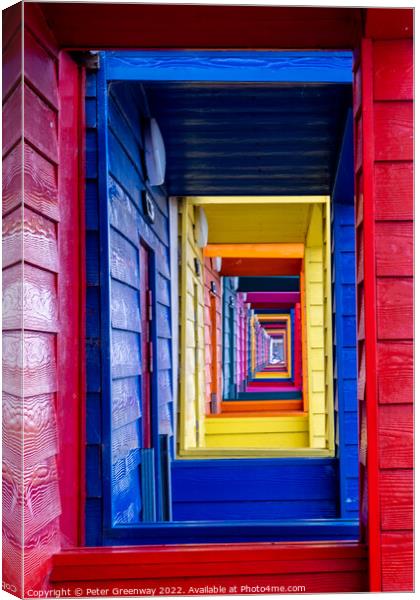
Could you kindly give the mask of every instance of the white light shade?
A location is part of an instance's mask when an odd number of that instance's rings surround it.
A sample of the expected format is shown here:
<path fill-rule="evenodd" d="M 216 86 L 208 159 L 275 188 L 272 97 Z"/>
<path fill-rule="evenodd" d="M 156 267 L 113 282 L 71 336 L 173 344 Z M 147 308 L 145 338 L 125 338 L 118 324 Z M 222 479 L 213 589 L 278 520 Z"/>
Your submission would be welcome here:
<path fill-rule="evenodd" d="M 232 282 L 232 289 L 236 291 L 238 289 L 239 285 L 239 277 L 233 277 L 231 278 Z"/>
<path fill-rule="evenodd" d="M 222 268 L 222 257 L 213 257 L 212 260 L 212 266 L 215 271 L 220 272 Z"/>
<path fill-rule="evenodd" d="M 195 215 L 195 237 L 198 247 L 203 248 L 208 245 L 208 224 L 205 212 L 203 207 L 197 207 Z"/>
<path fill-rule="evenodd" d="M 164 143 L 159 126 L 153 117 L 146 122 L 145 131 L 145 159 L 149 183 L 153 186 L 163 185 L 165 179 L 166 163 L 166 155 Z"/>

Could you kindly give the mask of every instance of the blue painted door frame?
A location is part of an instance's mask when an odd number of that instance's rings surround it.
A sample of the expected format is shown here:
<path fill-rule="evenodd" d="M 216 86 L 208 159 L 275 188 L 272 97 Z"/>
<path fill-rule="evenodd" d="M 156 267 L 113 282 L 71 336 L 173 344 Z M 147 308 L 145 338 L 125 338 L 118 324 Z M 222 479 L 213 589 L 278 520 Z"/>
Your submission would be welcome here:
<path fill-rule="evenodd" d="M 96 180 L 97 184 L 100 239 L 100 245 L 91 251 L 100 252 L 101 262 L 99 278 L 100 309 L 101 319 L 100 344 L 102 348 L 100 388 L 102 396 L 101 418 L 102 438 L 102 476 L 97 485 L 97 496 L 93 492 L 89 500 L 103 499 L 99 502 L 91 502 L 86 515 L 90 530 L 88 543 L 109 545 L 122 544 L 177 543 L 191 541 L 229 541 L 314 539 L 348 539 L 357 537 L 357 522 L 353 519 L 347 520 L 330 518 L 322 521 L 310 519 L 263 521 L 226 521 L 220 522 L 202 521 L 116 524 L 112 522 L 111 471 L 111 432 L 110 407 L 105 405 L 112 386 L 110 354 L 111 343 L 110 270 L 109 207 L 106 201 L 108 190 L 108 141 L 107 137 L 108 115 L 108 82 L 115 79 L 128 81 L 151 80 L 168 80 L 171 69 L 176 69 L 171 74 L 183 72 L 182 62 L 175 63 L 181 58 L 199 58 L 204 53 L 174 53 L 135 53 L 131 55 L 118 53 L 101 53 L 101 68 L 98 74 L 97 119 L 97 145 L 92 144 L 91 162 L 97 164 Z M 321 53 L 314 53 L 301 71 L 298 79 L 291 79 L 298 66 L 299 53 L 259 53 L 257 63 L 253 63 L 254 53 L 219 53 L 215 57 L 206 56 L 210 61 L 210 67 L 201 71 L 202 81 L 258 81 L 281 82 L 287 81 L 304 82 L 349 82 L 348 70 L 349 52 L 345 56 L 337 54 L 337 66 L 335 75 L 328 74 L 327 66 L 316 66 L 316 60 L 324 58 Z M 165 464 L 159 452 L 162 448 L 169 455 L 167 439 L 157 431 L 157 457 L 156 467 L 161 481 L 166 478 L 169 487 L 170 470 L 165 471 Z M 284 58 L 285 63 L 266 70 L 269 75 L 262 75 L 264 62 Z M 170 509 L 165 512 L 163 499 L 157 502 L 159 519 L 170 519 Z M 200 66 L 195 64 L 179 78 L 191 77 L 196 80 Z M 135 64 L 139 57 L 147 62 L 150 66 Z M 102 516 L 97 520 L 99 503 L 103 508 Z M 162 62 L 161 69 L 156 66 L 156 54 Z M 242 58 L 244 62 L 239 70 L 234 68 Z M 93 176 L 86 186 L 92 191 Z M 285 464 L 283 459 L 275 459 L 277 465 Z M 301 459 L 292 459 L 298 469 Z M 153 410 L 158 410 L 155 396 Z"/>

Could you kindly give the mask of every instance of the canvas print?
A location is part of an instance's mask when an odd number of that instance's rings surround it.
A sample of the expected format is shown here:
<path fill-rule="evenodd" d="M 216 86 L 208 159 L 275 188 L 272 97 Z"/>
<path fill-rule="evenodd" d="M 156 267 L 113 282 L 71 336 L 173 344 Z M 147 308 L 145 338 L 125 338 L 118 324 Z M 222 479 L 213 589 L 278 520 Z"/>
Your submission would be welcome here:
<path fill-rule="evenodd" d="M 356 7 L 122 3 L 20 2 L 3 11 L 3 590 L 21 598 L 187 596 L 413 591 L 413 8 Z"/>

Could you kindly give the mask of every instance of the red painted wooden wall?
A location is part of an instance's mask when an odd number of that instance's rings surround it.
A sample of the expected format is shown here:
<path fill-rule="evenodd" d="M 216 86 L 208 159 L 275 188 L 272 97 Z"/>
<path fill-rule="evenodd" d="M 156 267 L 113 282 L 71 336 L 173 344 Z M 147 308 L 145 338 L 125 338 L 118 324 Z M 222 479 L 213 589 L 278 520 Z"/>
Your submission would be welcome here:
<path fill-rule="evenodd" d="M 356 200 L 358 283 L 359 394 L 361 431 L 362 523 L 369 545 L 371 590 L 388 591 L 413 590 L 413 314 L 413 52 L 411 11 L 406 11 L 405 20 L 392 17 L 393 11 L 368 11 L 359 64 L 356 69 L 355 102 Z"/>
<path fill-rule="evenodd" d="M 3 161 L 3 261 L 4 329 L 3 339 L 4 431 L 4 578 L 22 592 L 22 575 L 27 588 L 46 585 L 51 556 L 62 546 L 78 543 L 80 536 L 79 486 L 81 469 L 78 440 L 80 436 L 82 396 L 81 392 L 82 352 L 78 333 L 82 321 L 79 282 L 81 260 L 79 243 L 80 221 L 78 143 L 79 114 L 78 109 L 79 69 L 66 54 L 61 54 L 39 8 L 30 4 L 24 7 L 24 45 L 22 50 L 21 35 L 23 11 L 19 3 L 5 14 L 3 108 L 4 112 Z M 21 129 L 21 103 L 22 95 L 25 109 L 23 139 Z M 22 52 L 24 52 L 24 86 L 20 78 Z M 24 549 L 23 574 L 19 558 L 23 545 Z M 20 521 L 25 522 L 23 535 Z"/>

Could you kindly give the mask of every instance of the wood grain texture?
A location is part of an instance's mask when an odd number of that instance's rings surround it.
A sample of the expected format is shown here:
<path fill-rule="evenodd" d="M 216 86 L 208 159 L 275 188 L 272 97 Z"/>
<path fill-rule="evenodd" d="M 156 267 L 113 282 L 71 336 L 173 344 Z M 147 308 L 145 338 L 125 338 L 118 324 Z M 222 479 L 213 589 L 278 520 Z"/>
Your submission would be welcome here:
<path fill-rule="evenodd" d="M 413 160 L 413 102 L 396 101 L 394 102 L 375 102 L 374 113 L 375 156 L 375 160 Z"/>
<path fill-rule="evenodd" d="M 379 465 L 381 469 L 409 469 L 413 467 L 413 446 L 414 436 L 413 405 L 381 405 L 379 409 L 378 437 L 379 441 Z"/>
<path fill-rule="evenodd" d="M 376 269 L 378 277 L 408 277 L 413 276 L 414 264 L 414 247 L 413 226 L 413 222 L 386 222 L 386 223 L 376 223 Z"/>
<path fill-rule="evenodd" d="M 377 280 L 377 300 L 378 338 L 383 340 L 390 339 L 410 340 L 413 339 L 413 280 L 408 278 L 383 278 Z M 399 319 L 394 319 L 397 314 Z"/>
<path fill-rule="evenodd" d="M 375 185 L 374 194 L 376 219 L 395 221 L 413 219 L 413 205 L 414 201 L 413 188 L 414 184 L 413 161 L 406 161 L 404 162 L 394 162 L 376 163 L 374 168 L 375 176 Z"/>
<path fill-rule="evenodd" d="M 57 178 L 57 166 L 44 158 L 29 145 L 25 143 L 24 152 L 24 174 L 25 196 L 25 204 L 31 208 L 55 221 L 59 221 L 58 193 Z"/>
<path fill-rule="evenodd" d="M 17 86 L 10 95 L 3 106 L 2 137 L 2 146 L 3 158 L 22 138 L 22 86 Z"/>
<path fill-rule="evenodd" d="M 3 161 L 2 168 L 2 210 L 3 216 L 22 204 L 23 195 L 22 191 L 23 175 L 22 152 L 22 147 L 19 142 L 15 147 L 6 157 Z"/>
<path fill-rule="evenodd" d="M 18 469 L 21 467 L 22 455 L 22 444 L 25 443 L 25 465 L 28 467 L 44 458 L 54 456 L 57 452 L 58 446 L 54 400 L 54 394 L 48 394 L 23 398 L 4 393 L 3 398 L 4 451 L 4 457 L 7 463 Z"/>
<path fill-rule="evenodd" d="M 378 388 L 379 402 L 385 404 L 409 404 L 413 402 L 414 384 L 414 351 L 413 344 L 409 341 L 404 341 L 400 342 L 381 342 L 378 344 L 377 367 L 379 375 Z"/>
<path fill-rule="evenodd" d="M 396 470 L 390 469 L 385 471 L 381 474 L 380 487 L 381 511 L 381 522 L 382 530 L 390 531 L 394 530 L 398 531 L 409 530 L 413 528 L 414 514 L 414 475 L 412 469 Z"/>
<path fill-rule="evenodd" d="M 22 394 L 22 377 L 24 377 L 24 393 L 29 396 L 55 392 L 57 384 L 56 377 L 55 335 L 35 332 L 25 332 L 23 336 L 18 332 L 3 334 L 3 352 L 4 362 L 3 366 L 4 382 L 4 389 L 11 394 L 18 396 Z"/>
<path fill-rule="evenodd" d="M 24 110 L 26 115 L 31 115 L 31 118 L 25 118 L 24 125 L 24 136 L 33 146 L 37 148 L 50 159 L 54 163 L 58 163 L 58 150 L 57 146 L 58 122 L 57 111 L 53 109 L 37 94 L 26 84 L 24 87 Z"/>
<path fill-rule="evenodd" d="M 25 54 L 24 67 L 24 71 L 25 79 L 53 106 L 58 109 L 58 83 L 57 70 L 55 62 L 51 60 L 51 57 L 35 37 L 26 29 L 24 35 L 24 50 Z"/>
<path fill-rule="evenodd" d="M 3 51 L 2 64 L 2 94 L 3 102 L 13 88 L 17 85 L 22 75 L 22 62 L 23 52 L 22 39 L 21 24 L 17 22 L 16 27 L 17 27 L 13 32 L 13 25 L 10 25 L 10 29 L 7 33 L 7 36 L 12 35 Z"/>
<path fill-rule="evenodd" d="M 27 265 L 23 268 L 21 262 L 3 272 L 3 329 L 18 329 L 23 325 L 25 330 L 30 330 L 50 332 L 56 332 L 58 328 L 58 308 L 56 278 L 55 274 Z"/>
<path fill-rule="evenodd" d="M 373 73 L 374 101 L 383 100 L 413 100 L 413 41 L 409 39 L 405 40 L 377 41 L 374 46 L 373 53 L 373 65 L 374 69 Z"/>
<path fill-rule="evenodd" d="M 414 591 L 414 572 L 413 565 L 414 558 L 413 553 L 414 547 L 413 535 L 411 531 L 404 531 L 402 532 L 386 532 L 382 533 L 381 540 L 383 561 L 382 566 L 382 572 L 383 590 L 387 592 L 406 591 Z"/>

